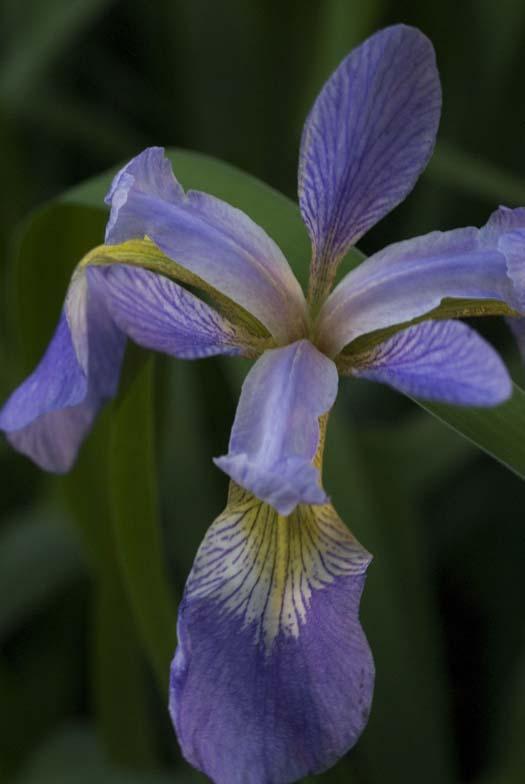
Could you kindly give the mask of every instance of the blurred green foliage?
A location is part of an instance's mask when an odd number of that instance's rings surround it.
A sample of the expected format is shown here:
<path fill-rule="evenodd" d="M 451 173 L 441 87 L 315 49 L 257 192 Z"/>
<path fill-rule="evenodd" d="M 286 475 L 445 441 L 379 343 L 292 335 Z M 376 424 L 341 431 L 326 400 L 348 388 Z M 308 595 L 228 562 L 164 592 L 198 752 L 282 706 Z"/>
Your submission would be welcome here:
<path fill-rule="evenodd" d="M 434 40 L 443 81 L 444 113 L 436 155 L 412 196 L 363 241 L 364 252 L 431 229 L 483 223 L 496 203 L 525 204 L 525 163 L 523 159 L 525 6 L 518 0 L 424 4 L 409 0 L 310 0 L 219 0 L 113 0 L 4 0 L 0 6 L 0 151 L 4 188 L 1 213 L 0 393 L 3 398 L 33 365 L 50 337 L 70 271 L 82 253 L 102 238 L 101 192 L 83 189 L 27 218 L 32 209 L 86 178 L 112 167 L 151 143 L 192 148 L 229 161 L 294 198 L 298 139 L 306 110 L 330 71 L 351 47 L 379 27 L 398 20 L 418 25 Z M 0 781 L 21 784 L 203 782 L 180 758 L 166 712 L 165 672 L 175 636 L 175 605 L 203 532 L 225 503 L 227 479 L 211 465 L 211 456 L 224 452 L 246 363 L 153 361 L 129 355 L 130 390 L 102 415 L 71 476 L 61 479 L 45 476 L 1 442 L 0 555 Z M 392 391 L 360 381 L 345 382 L 329 428 L 325 482 L 342 517 L 374 556 L 361 615 L 375 653 L 378 674 L 375 702 L 369 726 L 358 746 L 319 781 L 406 784 L 519 784 L 525 777 L 525 626 L 523 615 L 525 541 L 521 510 L 525 495 L 522 481 L 453 431 Z M 248 185 L 239 202 L 272 226 L 289 209 L 288 202 L 252 202 Z M 279 244 L 306 271 L 309 251 L 305 235 L 287 236 L 285 216 Z M 524 375 L 503 325 L 491 322 L 480 327 L 508 355 L 520 383 Z M 207 160 L 181 157 L 177 175 L 203 185 L 212 177 Z M 30 268 L 12 263 L 18 253 L 39 262 Z M 227 173 L 213 185 L 229 196 Z"/>

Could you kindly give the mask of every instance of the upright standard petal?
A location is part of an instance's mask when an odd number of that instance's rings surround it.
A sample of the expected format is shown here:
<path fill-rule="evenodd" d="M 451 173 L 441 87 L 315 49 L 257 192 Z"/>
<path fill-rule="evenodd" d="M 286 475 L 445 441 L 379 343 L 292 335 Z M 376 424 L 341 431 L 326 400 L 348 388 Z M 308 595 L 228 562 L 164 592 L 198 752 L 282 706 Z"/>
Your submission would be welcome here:
<path fill-rule="evenodd" d="M 133 238 L 148 236 L 166 255 L 254 315 L 279 342 L 287 342 L 305 335 L 306 307 L 303 292 L 281 251 L 269 236 L 243 212 L 212 196 L 194 191 L 185 192 L 173 176 L 170 164 L 161 148 L 149 148 L 131 161 L 115 178 L 107 199 L 111 212 L 106 235 L 107 243 L 118 243 Z"/>
<path fill-rule="evenodd" d="M 408 322 L 431 312 L 446 299 L 473 300 L 484 300 L 502 304 L 501 313 L 512 315 L 512 311 L 520 311 L 522 298 L 519 280 L 509 275 L 508 259 L 503 241 L 507 233 L 505 229 L 487 231 L 487 227 L 481 230 L 472 227 L 444 232 L 433 232 L 421 237 L 391 245 L 368 259 L 348 274 L 332 293 L 321 310 L 317 327 L 318 343 L 327 354 L 334 356 L 356 338 L 367 333 Z"/>
<path fill-rule="evenodd" d="M 66 472 L 71 468 L 83 439 L 89 431 L 102 403 L 116 393 L 125 340 L 110 317 L 94 270 L 86 270 L 74 275 L 56 332 L 36 370 L 15 390 L 0 412 L 0 426 L 13 446 L 42 468 L 58 473 Z"/>
<path fill-rule="evenodd" d="M 284 515 L 290 514 L 299 503 L 318 504 L 326 503 L 327 497 L 321 486 L 319 471 L 313 464 L 320 438 L 319 417 L 331 409 L 336 397 L 338 384 L 337 369 L 332 361 L 322 354 L 306 339 L 282 348 L 266 351 L 259 359 L 245 379 L 231 435 L 228 454 L 215 460 L 216 464 L 235 481 Z"/>
<path fill-rule="evenodd" d="M 401 331 L 362 357 L 359 364 L 351 371 L 354 375 L 385 383 L 406 394 L 428 400 L 458 405 L 481 406 L 494 406 L 507 400 L 512 392 L 512 382 L 503 361 L 490 344 L 464 323 L 456 321 L 428 321 Z"/>
<path fill-rule="evenodd" d="M 327 293 L 333 280 L 338 262 L 351 245 L 407 196 L 431 156 L 439 121 L 441 105 L 440 83 L 432 44 L 419 30 L 402 25 L 397 25 L 376 33 L 346 57 L 322 89 L 306 121 L 301 144 L 299 170 L 299 196 L 301 211 L 313 244 L 310 289 L 310 297 L 319 301 Z"/>
<path fill-rule="evenodd" d="M 219 354 L 249 354 L 257 351 L 258 342 L 197 297 L 163 276 L 146 270 L 124 265 L 113 265 L 99 268 L 99 274 L 103 276 L 108 305 L 113 318 L 123 332 L 141 346 L 184 359 L 194 359 Z"/>
<path fill-rule="evenodd" d="M 178 645 L 171 669 L 170 711 L 185 758 L 218 784 L 286 784 L 329 767 L 356 742 L 368 719 L 373 691 L 374 667 L 371 653 L 359 620 L 359 604 L 370 557 L 341 522 L 333 508 L 300 506 L 290 518 L 281 517 L 271 508 L 233 486 L 227 508 L 208 531 L 189 578 L 179 612 Z"/>

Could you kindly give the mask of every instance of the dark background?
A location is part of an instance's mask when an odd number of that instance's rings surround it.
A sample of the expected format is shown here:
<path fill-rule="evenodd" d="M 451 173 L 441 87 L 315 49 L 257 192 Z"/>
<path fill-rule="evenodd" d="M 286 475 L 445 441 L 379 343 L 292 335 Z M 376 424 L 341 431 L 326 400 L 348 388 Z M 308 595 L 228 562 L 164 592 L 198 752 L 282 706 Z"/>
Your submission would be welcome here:
<path fill-rule="evenodd" d="M 367 254 L 387 243 L 431 230 L 483 223 L 497 203 L 525 204 L 525 7 L 520 0 L 424 3 L 413 1 L 172 0 L 165 2 L 89 0 L 4 0 L 0 5 L 0 126 L 2 311 L 0 315 L 0 391 L 3 399 L 23 375 L 12 305 L 12 259 L 20 233 L 16 226 L 38 205 L 74 184 L 119 163 L 151 144 L 192 148 L 231 162 L 295 198 L 298 141 L 304 116 L 318 89 L 344 54 L 374 30 L 399 20 L 420 27 L 435 44 L 443 84 L 444 108 L 436 155 L 411 197 L 360 243 Z M 347 423 L 345 432 L 329 433 L 326 484 L 347 523 L 374 555 L 361 615 L 375 652 L 378 672 L 375 703 L 369 727 L 355 750 L 319 780 L 364 784 L 478 782 L 482 784 L 516 784 L 525 779 L 525 573 L 524 488 L 520 480 L 437 421 L 387 389 L 349 381 L 337 404 Z M 1 441 L 0 460 L 0 781 L 33 784 L 76 782 L 186 783 L 202 780 L 182 761 L 146 656 L 132 628 L 127 638 L 111 636 L 122 620 L 121 605 L 103 602 L 105 577 L 93 569 L 65 498 L 64 483 L 40 472 Z M 165 558 L 173 591 L 181 591 L 202 534 L 225 502 L 226 480 L 211 464 L 211 456 L 224 452 L 237 395 L 219 359 L 185 366 L 158 360 L 157 463 Z M 480 329 L 501 348 L 520 381 L 524 376 L 503 324 L 490 322 Z M 352 453 L 344 465 L 338 458 L 337 444 L 351 442 Z M 60 226 L 46 251 L 51 256 L 62 241 Z"/>

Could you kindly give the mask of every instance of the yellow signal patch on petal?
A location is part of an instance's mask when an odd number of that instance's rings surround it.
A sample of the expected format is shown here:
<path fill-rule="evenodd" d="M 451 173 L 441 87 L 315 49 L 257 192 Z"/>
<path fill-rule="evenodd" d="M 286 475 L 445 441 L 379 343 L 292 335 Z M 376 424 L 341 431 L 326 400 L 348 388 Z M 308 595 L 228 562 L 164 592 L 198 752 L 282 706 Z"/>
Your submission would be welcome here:
<path fill-rule="evenodd" d="M 199 550 L 186 588 L 188 601 L 208 598 L 218 606 L 218 612 L 239 617 L 243 628 L 253 627 L 254 643 L 263 645 L 268 653 L 277 635 L 299 637 L 302 624 L 306 622 L 313 592 L 327 588 L 339 577 L 364 573 L 371 559 L 370 555 L 357 541 L 343 523 L 331 505 L 313 506 L 301 505 L 288 517 L 281 516 L 274 509 L 232 483 L 227 507 L 210 528 Z"/>
<path fill-rule="evenodd" d="M 275 343 L 268 331 L 251 313 L 201 279 L 201 278 L 165 255 L 149 238 L 133 239 L 119 244 L 101 245 L 91 250 L 78 264 L 76 275 L 88 266 L 104 266 L 120 264 L 150 271 L 184 286 L 190 287 L 211 300 L 212 305 L 235 325 L 240 337 L 250 350 L 246 351 L 248 356 L 256 356 L 267 348 L 275 347 Z"/>

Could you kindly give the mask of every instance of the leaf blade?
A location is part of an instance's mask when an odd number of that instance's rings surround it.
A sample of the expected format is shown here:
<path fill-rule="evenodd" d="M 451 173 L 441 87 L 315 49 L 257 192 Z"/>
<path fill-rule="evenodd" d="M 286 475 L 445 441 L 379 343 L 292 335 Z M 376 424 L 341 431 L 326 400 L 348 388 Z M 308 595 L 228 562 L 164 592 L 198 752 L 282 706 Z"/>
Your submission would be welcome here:
<path fill-rule="evenodd" d="M 154 448 L 153 387 L 153 363 L 150 358 L 140 369 L 126 391 L 117 400 L 113 408 L 110 456 L 110 488 L 113 528 L 117 544 L 117 554 L 125 587 L 139 632 L 150 659 L 162 694 L 166 692 L 171 658 L 175 647 L 176 608 L 167 578 L 158 523 L 158 508 L 156 486 Z"/>
<path fill-rule="evenodd" d="M 525 391 L 513 383 L 513 395 L 509 401 L 493 408 L 480 408 L 452 406 L 414 399 L 415 403 L 467 439 L 508 468 L 521 478 L 525 480 L 525 440 L 522 435 L 525 431 Z"/>

